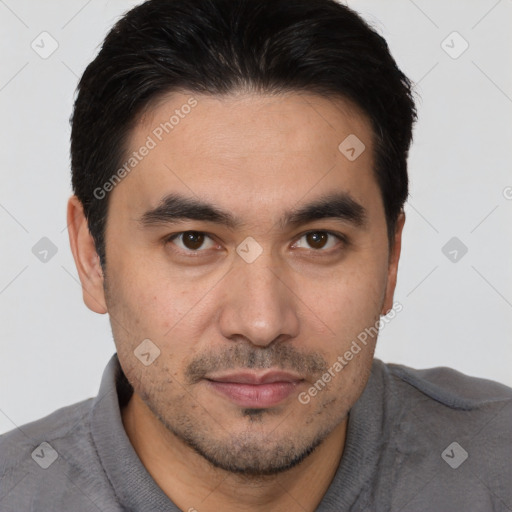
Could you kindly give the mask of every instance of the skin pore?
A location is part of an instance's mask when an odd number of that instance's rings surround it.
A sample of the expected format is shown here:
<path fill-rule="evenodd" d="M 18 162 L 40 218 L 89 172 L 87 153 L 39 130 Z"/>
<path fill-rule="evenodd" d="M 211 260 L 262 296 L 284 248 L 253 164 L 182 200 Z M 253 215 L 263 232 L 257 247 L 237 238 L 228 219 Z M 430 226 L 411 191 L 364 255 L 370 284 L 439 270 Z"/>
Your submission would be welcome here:
<path fill-rule="evenodd" d="M 106 268 L 103 274 L 79 201 L 72 196 L 68 208 L 69 237 L 83 288 L 84 301 L 93 312 L 109 313 L 119 361 L 135 392 L 122 414 L 123 424 L 135 451 L 154 480 L 180 509 L 203 512 L 315 510 L 332 481 L 343 452 L 349 410 L 361 395 L 370 373 L 376 339 L 368 339 L 368 344 L 305 405 L 298 400 L 348 349 L 359 333 L 374 325 L 392 306 L 404 216 L 398 219 L 395 239 L 390 248 L 381 194 L 374 175 L 372 131 L 367 118 L 349 102 L 302 93 L 289 93 L 276 96 L 244 93 L 222 97 L 175 92 L 166 96 L 145 112 L 129 136 L 128 153 L 138 150 L 151 136 L 156 144 L 110 194 L 106 234 Z M 243 370 L 261 374 L 270 370 L 287 370 L 301 377 L 293 392 L 274 406 L 250 408 L 238 405 L 212 387 L 206 377 Z M 159 140 L 153 133 L 193 96 L 198 104 Z M 365 150 L 352 162 L 337 147 L 352 133 L 365 144 Z M 149 366 L 142 364 L 133 351 L 148 338 L 161 352 Z M 238 247 L 262 252 L 251 262 L 242 257 Z M 194 210 L 196 218 L 180 217 Z"/>

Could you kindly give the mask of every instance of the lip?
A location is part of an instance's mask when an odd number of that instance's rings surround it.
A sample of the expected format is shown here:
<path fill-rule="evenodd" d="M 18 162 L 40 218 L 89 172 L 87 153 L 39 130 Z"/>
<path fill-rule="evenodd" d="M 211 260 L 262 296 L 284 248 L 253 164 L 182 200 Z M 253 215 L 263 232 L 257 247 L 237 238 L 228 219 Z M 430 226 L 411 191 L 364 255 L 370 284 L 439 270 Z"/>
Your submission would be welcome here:
<path fill-rule="evenodd" d="M 218 382 L 223 382 L 258 385 L 279 382 L 297 382 L 303 380 L 302 377 L 291 372 L 281 371 L 277 371 L 270 371 L 258 373 L 254 372 L 238 372 L 227 374 L 223 374 L 216 376 L 204 377 L 208 380 Z"/>
<path fill-rule="evenodd" d="M 207 382 L 212 389 L 221 394 L 236 404 L 243 407 L 258 408 L 265 408 L 277 405 L 289 396 L 304 379 L 297 375 L 292 373 L 280 371 L 271 371 L 264 373 L 244 372 L 240 372 L 209 377 L 205 378 Z"/>

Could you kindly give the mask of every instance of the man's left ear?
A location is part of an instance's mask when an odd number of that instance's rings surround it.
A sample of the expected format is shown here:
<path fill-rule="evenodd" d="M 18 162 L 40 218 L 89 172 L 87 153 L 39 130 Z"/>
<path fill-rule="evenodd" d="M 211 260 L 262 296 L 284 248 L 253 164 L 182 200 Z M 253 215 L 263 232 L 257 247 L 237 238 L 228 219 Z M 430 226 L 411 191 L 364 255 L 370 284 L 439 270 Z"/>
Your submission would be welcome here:
<path fill-rule="evenodd" d="M 391 245 L 389 256 L 388 269 L 387 284 L 384 303 L 382 308 L 381 315 L 385 315 L 393 308 L 393 300 L 397 279 L 398 266 L 401 250 L 402 233 L 405 222 L 405 213 L 402 211 L 397 218 L 395 230 L 394 239 Z"/>

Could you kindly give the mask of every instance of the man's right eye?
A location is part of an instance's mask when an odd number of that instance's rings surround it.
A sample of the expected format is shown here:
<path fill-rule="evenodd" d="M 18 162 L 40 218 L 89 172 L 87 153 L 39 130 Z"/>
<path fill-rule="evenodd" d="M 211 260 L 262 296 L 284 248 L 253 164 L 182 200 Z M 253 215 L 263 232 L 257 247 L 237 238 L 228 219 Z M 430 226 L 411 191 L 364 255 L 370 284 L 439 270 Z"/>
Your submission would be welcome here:
<path fill-rule="evenodd" d="M 215 244 L 211 238 L 205 232 L 191 231 L 187 231 L 174 234 L 166 238 L 165 242 L 167 243 L 171 242 L 178 247 L 184 252 L 192 253 L 197 252 L 201 252 L 214 246 Z"/>

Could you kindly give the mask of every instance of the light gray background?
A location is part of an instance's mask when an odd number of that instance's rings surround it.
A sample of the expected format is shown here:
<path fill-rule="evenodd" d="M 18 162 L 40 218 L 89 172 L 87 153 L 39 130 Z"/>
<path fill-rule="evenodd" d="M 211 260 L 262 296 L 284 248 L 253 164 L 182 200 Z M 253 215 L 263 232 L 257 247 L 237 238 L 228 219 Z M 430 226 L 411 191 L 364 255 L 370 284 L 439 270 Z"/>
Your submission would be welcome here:
<path fill-rule="evenodd" d="M 494 379 L 512 386 L 512 269 L 512 175 L 510 163 L 512 136 L 512 0 L 388 1 L 353 0 L 347 3 L 362 14 L 387 40 L 400 67 L 417 85 L 419 117 L 410 158 L 411 197 L 406 209 L 407 218 L 396 298 L 404 308 L 381 332 L 376 355 L 387 362 L 399 362 L 415 367 L 449 366 L 472 375 Z M 118 16 L 138 2 L 117 0 L 59 1 L 0 0 L 1 59 L 0 75 L 1 151 L 0 223 L 2 235 L 0 275 L 1 346 L 0 359 L 0 433 L 43 416 L 63 406 L 96 395 L 105 364 L 115 350 L 107 317 L 92 313 L 85 307 L 68 243 L 65 215 L 66 201 L 71 192 L 69 162 L 69 119 L 77 79 L 98 51 L 100 43 Z M 45 30 L 59 43 L 56 51 L 44 60 L 30 46 Z M 59 251 L 44 264 L 32 253 L 32 248 L 42 237 L 48 237 Z M 469 250 L 454 263 L 441 252 L 444 245 L 456 236 Z M 455 60 L 442 49 L 442 41 L 453 56 L 463 48 L 461 38 L 449 35 L 456 30 L 470 47 Z"/>

